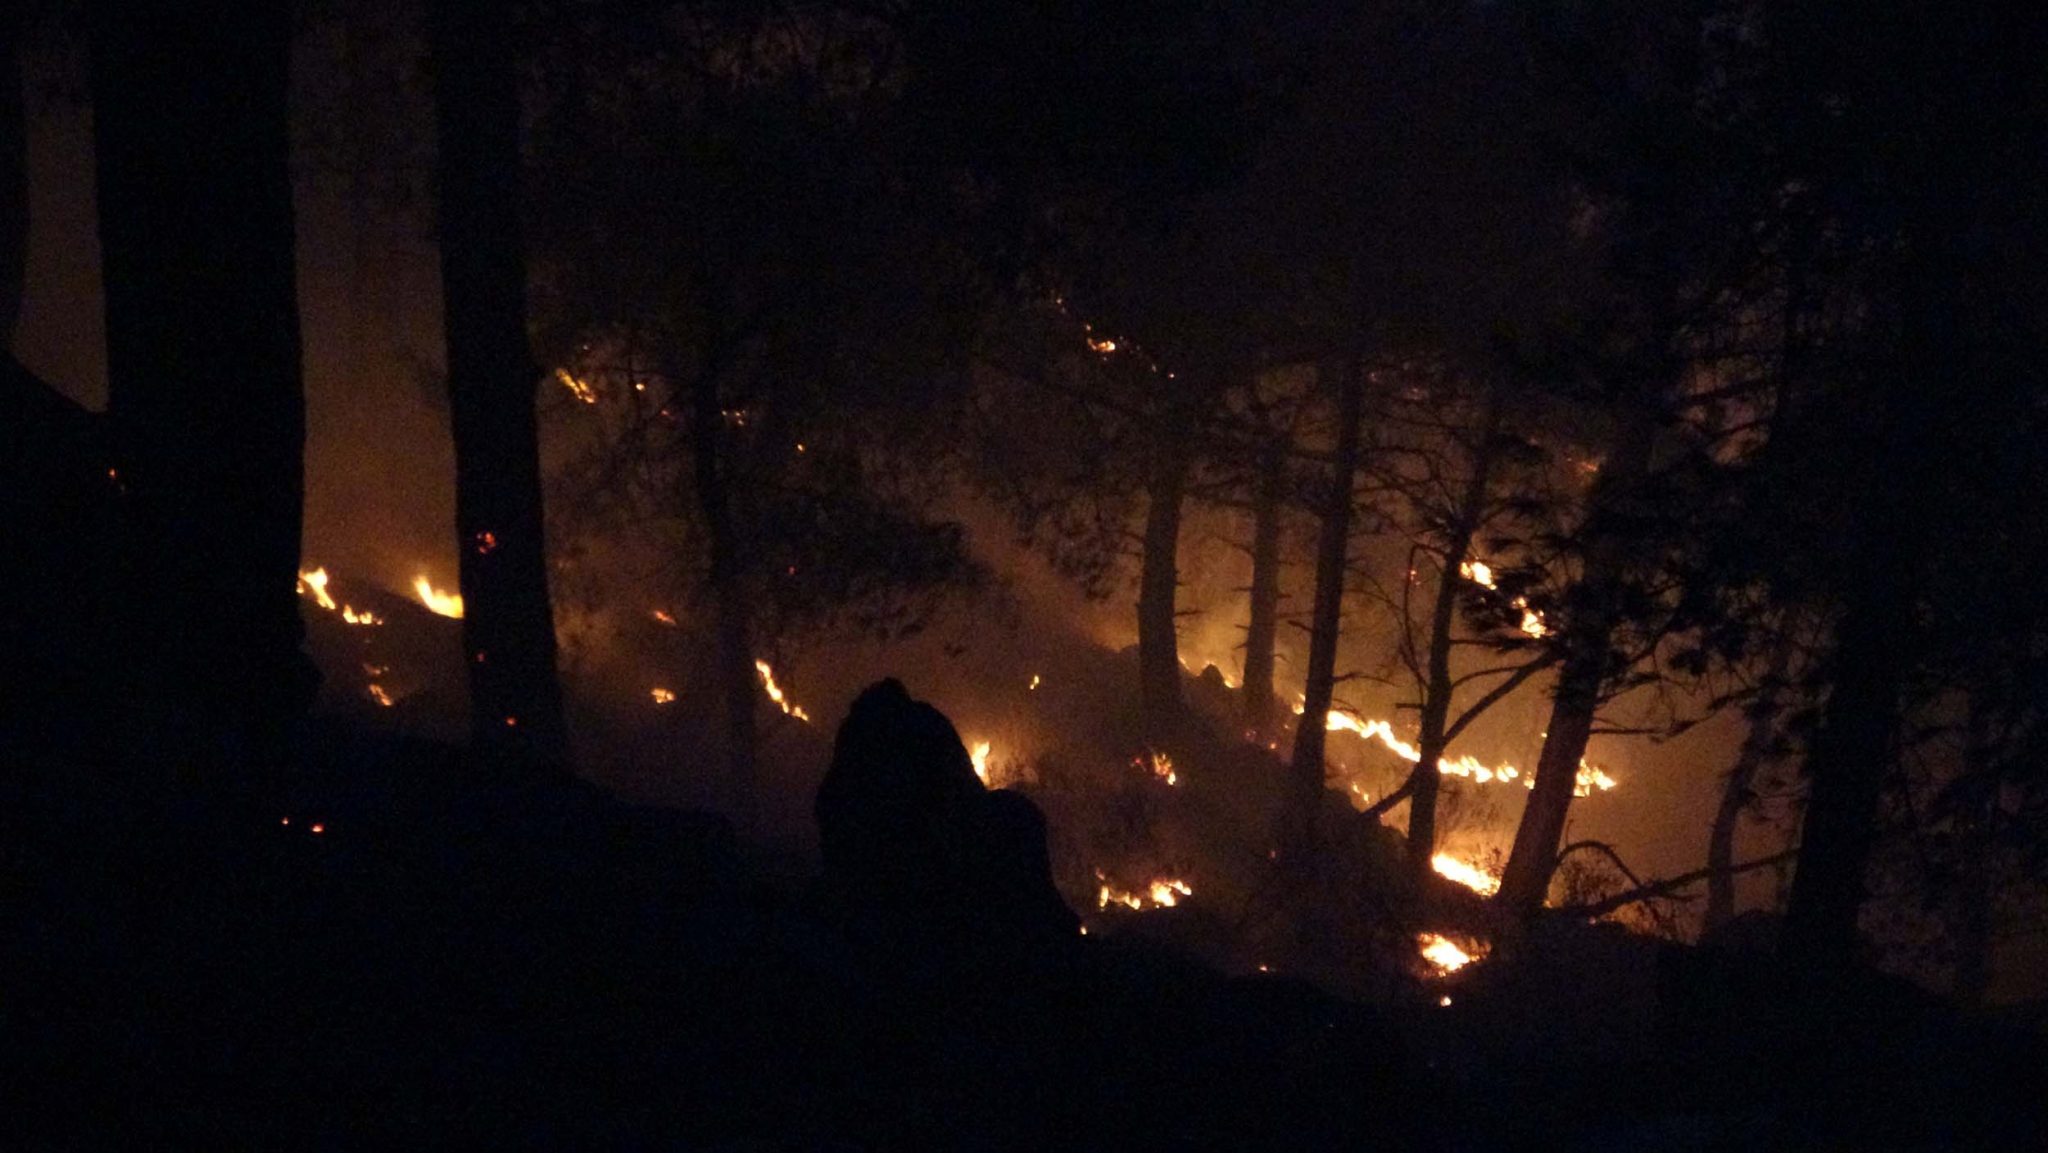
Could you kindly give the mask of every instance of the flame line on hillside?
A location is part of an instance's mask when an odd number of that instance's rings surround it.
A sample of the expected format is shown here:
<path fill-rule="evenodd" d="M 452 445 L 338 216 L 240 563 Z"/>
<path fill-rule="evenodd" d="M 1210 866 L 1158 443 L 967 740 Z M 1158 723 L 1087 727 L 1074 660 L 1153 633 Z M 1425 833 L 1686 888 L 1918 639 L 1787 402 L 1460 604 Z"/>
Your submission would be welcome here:
<path fill-rule="evenodd" d="M 1325 726 L 1328 731 L 1349 731 L 1363 738 L 1377 741 L 1400 758 L 1411 763 L 1419 763 L 1421 756 L 1419 748 L 1395 736 L 1390 723 L 1383 719 L 1366 720 L 1334 706 L 1328 713 Z M 1515 765 L 1505 764 L 1489 767 L 1468 754 L 1457 758 L 1439 757 L 1438 767 L 1441 774 L 1468 778 L 1482 784 L 1494 781 L 1522 780 L 1526 788 L 1534 788 L 1533 776 L 1524 776 Z M 1594 790 L 1609 791 L 1619 783 L 1603 770 L 1582 758 L 1574 784 L 1574 796 L 1587 796 Z M 1294 710 L 1299 716 L 1306 710 L 1298 702 Z"/>

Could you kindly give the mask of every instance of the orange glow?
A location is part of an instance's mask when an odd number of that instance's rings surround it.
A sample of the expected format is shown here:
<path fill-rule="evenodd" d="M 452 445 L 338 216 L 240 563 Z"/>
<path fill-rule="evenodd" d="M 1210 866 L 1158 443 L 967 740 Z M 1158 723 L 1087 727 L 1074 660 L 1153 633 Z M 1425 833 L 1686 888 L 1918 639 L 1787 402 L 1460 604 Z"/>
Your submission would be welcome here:
<path fill-rule="evenodd" d="M 380 685 L 373 683 L 366 685 L 366 692 L 379 706 L 388 708 L 393 707 L 394 702 L 385 689 Z"/>
<path fill-rule="evenodd" d="M 1444 853 L 1438 853 L 1432 859 L 1432 867 L 1435 872 L 1447 879 L 1471 889 L 1484 896 L 1491 896 L 1499 890 L 1500 878 L 1478 866 Z"/>
<path fill-rule="evenodd" d="M 783 691 L 777 684 L 771 666 L 764 660 L 756 659 L 755 666 L 763 682 L 764 689 L 770 700 L 778 706 L 782 712 L 801 721 L 808 722 L 812 719 L 802 708 L 791 703 Z"/>
<path fill-rule="evenodd" d="M 1519 627 L 1522 632 L 1533 638 L 1541 638 L 1548 635 L 1549 630 L 1541 614 L 1530 608 L 1525 597 L 1517 597 L 1512 602 L 1513 606 L 1521 610 L 1522 616 Z M 1497 588 L 1492 570 L 1482 562 L 1474 560 L 1460 563 L 1460 576 L 1490 590 Z"/>
<path fill-rule="evenodd" d="M 459 594 L 443 592 L 435 588 L 428 577 L 423 574 L 417 576 L 414 583 L 414 590 L 422 603 L 431 613 L 460 620 L 464 614 L 463 600 Z"/>
<path fill-rule="evenodd" d="M 1177 785 L 1178 781 L 1172 759 L 1167 753 L 1155 750 L 1133 758 L 1133 766 L 1146 770 L 1169 786 Z"/>
<path fill-rule="evenodd" d="M 1326 729 L 1333 732 L 1348 731 L 1368 740 L 1375 740 L 1409 764 L 1419 762 L 1421 755 L 1418 747 L 1395 736 L 1390 723 L 1384 719 L 1365 720 L 1340 709 L 1332 708 L 1327 716 Z M 1533 788 L 1533 776 L 1526 776 L 1513 764 L 1486 765 L 1468 754 L 1456 758 L 1439 757 L 1440 774 L 1470 779 L 1480 784 L 1521 780 L 1526 788 Z M 1618 782 L 1602 769 L 1582 758 L 1575 781 L 1574 796 L 1586 796 L 1596 789 L 1605 792 L 1617 787 Z M 1298 700 L 1294 710 L 1298 716 L 1306 710 Z"/>
<path fill-rule="evenodd" d="M 298 595 L 311 595 L 322 608 L 328 611 L 336 611 L 338 607 L 326 590 L 330 578 L 323 566 L 310 571 L 299 572 L 297 586 Z"/>
<path fill-rule="evenodd" d="M 1484 957 L 1485 949 L 1479 949 L 1477 953 L 1468 952 L 1445 936 L 1433 933 L 1418 934 L 1417 943 L 1422 958 L 1430 963 L 1440 976 L 1455 972 Z"/>
<path fill-rule="evenodd" d="M 674 692 L 666 688 L 655 687 L 650 690 L 651 700 L 657 705 L 664 705 L 674 702 L 677 698 Z"/>
<path fill-rule="evenodd" d="M 578 400 L 587 404 L 597 404 L 597 395 L 589 383 L 572 375 L 564 368 L 558 368 L 555 375 L 558 381 Z"/>
<path fill-rule="evenodd" d="M 984 786 L 991 785 L 989 763 L 991 748 L 991 741 L 975 741 L 970 747 L 970 756 L 974 771 Z"/>
<path fill-rule="evenodd" d="M 1138 911 L 1177 905 L 1181 899 L 1192 895 L 1192 887 L 1179 878 L 1163 878 L 1150 881 L 1141 892 L 1123 890 L 1110 883 L 1101 871 L 1097 869 L 1096 874 L 1099 882 L 1098 895 L 1098 909 L 1105 909 L 1114 904 Z"/>
<path fill-rule="evenodd" d="M 672 614 L 664 610 L 656 609 L 651 612 L 652 619 L 666 626 L 673 627 L 677 626 L 677 620 Z"/>

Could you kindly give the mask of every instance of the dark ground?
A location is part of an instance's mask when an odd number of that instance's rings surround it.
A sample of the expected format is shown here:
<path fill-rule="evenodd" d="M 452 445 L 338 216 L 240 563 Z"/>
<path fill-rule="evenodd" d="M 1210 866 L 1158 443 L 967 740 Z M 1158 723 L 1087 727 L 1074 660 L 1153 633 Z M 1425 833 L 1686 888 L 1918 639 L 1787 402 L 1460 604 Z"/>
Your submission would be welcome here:
<path fill-rule="evenodd" d="M 622 804 L 578 783 L 483 784 L 450 749 L 314 726 L 285 812 L 230 818 L 197 803 L 116 804 L 73 766 L 10 765 L 5 802 L 5 1064 L 18 1107 L 0 1121 L 8 1147 L 444 1146 L 762 1149 L 1455 1149 L 2044 1148 L 2042 1036 L 1970 1023 L 1877 976 L 1823 979 L 1778 971 L 1766 956 L 1659 947 L 1646 969 L 1601 968 L 1599 937 L 1540 932 L 1520 964 L 1486 966 L 1455 985 L 1450 1009 L 1420 995 L 1367 1007 L 1283 978 L 1228 979 L 1160 948 L 1086 937 L 1039 948 L 874 930 L 816 886 L 794 892 L 766 884 L 718 820 Z M 1647 973 L 1648 1031 L 1605 1011 L 1624 972 Z"/>

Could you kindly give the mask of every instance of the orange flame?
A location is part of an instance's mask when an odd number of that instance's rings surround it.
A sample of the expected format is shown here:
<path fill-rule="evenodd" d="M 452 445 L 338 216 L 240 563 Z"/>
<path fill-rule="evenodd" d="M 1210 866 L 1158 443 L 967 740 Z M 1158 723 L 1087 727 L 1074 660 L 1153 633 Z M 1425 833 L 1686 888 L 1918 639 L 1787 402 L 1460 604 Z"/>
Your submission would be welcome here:
<path fill-rule="evenodd" d="M 1395 736 L 1390 723 L 1384 719 L 1365 720 L 1340 709 L 1332 708 L 1326 718 L 1327 731 L 1349 731 L 1365 739 L 1377 741 L 1400 758 L 1411 763 L 1419 762 L 1421 755 L 1418 747 Z M 1510 763 L 1488 767 L 1469 754 L 1457 758 L 1439 757 L 1439 770 L 1442 774 L 1467 778 L 1481 784 L 1521 779 L 1526 788 L 1533 788 L 1534 780 Z M 1610 791 L 1619 783 L 1603 770 L 1582 758 L 1575 780 L 1574 796 L 1588 796 L 1593 790 Z M 1298 716 L 1305 711 L 1304 705 L 1298 702 L 1294 710 Z"/>
<path fill-rule="evenodd" d="M 417 576 L 414 583 L 414 590 L 424 606 L 434 614 L 459 620 L 464 614 L 463 598 L 458 594 L 443 592 L 435 588 L 428 577 L 423 574 Z"/>
<path fill-rule="evenodd" d="M 1439 853 L 1433 856 L 1431 864 L 1434 871 L 1445 878 L 1471 889 L 1483 896 L 1491 896 L 1500 889 L 1500 878 L 1478 866 L 1445 853 Z"/>
<path fill-rule="evenodd" d="M 311 595 L 322 608 L 328 611 L 335 611 L 338 607 L 326 590 L 330 578 L 323 566 L 307 572 L 303 571 L 298 574 L 297 590 L 300 595 Z"/>
<path fill-rule="evenodd" d="M 756 659 L 755 666 L 763 682 L 764 689 L 770 700 L 778 706 L 782 712 L 801 721 L 808 722 L 812 719 L 801 707 L 792 704 L 777 684 L 771 666 L 764 660 Z"/>
<path fill-rule="evenodd" d="M 1438 975 L 1448 975 L 1484 957 L 1486 951 L 1482 948 L 1476 953 L 1470 953 L 1445 936 L 1433 933 L 1420 933 L 1417 938 L 1420 955 L 1434 967 Z"/>
<path fill-rule="evenodd" d="M 652 701 L 657 705 L 664 705 L 674 702 L 677 698 L 673 691 L 662 687 L 655 687 L 649 690 Z"/>
<path fill-rule="evenodd" d="M 1519 626 L 1521 631 L 1533 638 L 1541 638 L 1548 635 L 1549 630 L 1541 614 L 1529 607 L 1526 597 L 1516 597 L 1511 604 L 1523 612 Z M 1491 568 L 1482 562 L 1472 560 L 1461 563 L 1459 572 L 1462 577 L 1490 590 L 1497 588 Z"/>
<path fill-rule="evenodd" d="M 985 740 L 974 742 L 970 747 L 970 756 L 974 771 L 984 786 L 991 785 L 989 763 L 989 758 L 992 746 L 991 742 Z"/>
<path fill-rule="evenodd" d="M 1162 878 L 1151 881 L 1143 891 L 1127 891 L 1112 885 L 1101 871 L 1097 870 L 1096 875 L 1100 883 L 1098 890 L 1098 909 L 1107 909 L 1112 903 L 1137 911 L 1142 911 L 1150 908 L 1173 907 L 1184 897 L 1192 896 L 1193 890 L 1189 884 L 1179 878 Z"/>

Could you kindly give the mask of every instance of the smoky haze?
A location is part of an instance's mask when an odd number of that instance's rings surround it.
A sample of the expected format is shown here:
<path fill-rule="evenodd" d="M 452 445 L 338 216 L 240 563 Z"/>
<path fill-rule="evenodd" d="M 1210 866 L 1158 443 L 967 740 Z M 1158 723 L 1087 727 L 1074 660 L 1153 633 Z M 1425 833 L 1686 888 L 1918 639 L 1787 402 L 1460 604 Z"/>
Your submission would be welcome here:
<path fill-rule="evenodd" d="M 363 54 L 335 35 L 304 37 L 295 56 L 295 100 L 301 108 L 351 102 L 357 113 L 295 136 L 300 289 L 308 410 L 305 558 L 403 597 L 422 573 L 442 588 L 454 587 L 452 455 L 441 373 L 440 299 L 432 214 L 422 187 L 431 141 L 426 89 L 402 60 L 394 76 L 363 75 Z M 965 732 L 998 728 L 1014 701 L 974 699 L 974 692 L 1000 693 L 996 669 L 1030 664 L 1020 637 L 1054 635 L 1113 651 L 1135 644 L 1135 569 L 1127 564 L 1112 595 L 1091 600 L 1018 544 L 1002 512 L 964 492 L 951 502 L 999 583 L 993 595 L 1013 610 L 993 629 L 985 605 L 952 605 L 925 637 L 909 644 L 821 638 L 790 653 L 783 681 L 821 723 L 831 724 L 864 683 L 895 674 L 956 716 Z M 104 409 L 106 388 L 94 210 L 90 107 L 59 95 L 30 105 L 31 247 L 18 345 L 22 361 L 89 408 Z M 1611 842 L 1644 875 L 1670 875 L 1694 868 L 1742 725 L 1725 715 L 1668 742 L 1638 736 L 1596 738 L 1588 756 L 1621 784 L 1575 807 L 1570 836 Z M 1192 512 L 1181 536 L 1180 655 L 1192 674 L 1213 663 L 1234 683 L 1242 671 L 1242 630 L 1247 608 L 1249 518 L 1227 509 Z M 1339 705 L 1410 735 L 1415 716 L 1400 692 L 1378 678 L 1392 676 L 1393 624 L 1371 606 L 1354 603 L 1348 613 L 1339 668 L 1363 674 L 1339 686 Z M 633 794 L 679 803 L 703 799 L 669 742 L 645 738 L 601 745 L 610 762 L 588 764 L 585 771 Z M 1493 764 L 1534 765 L 1549 704 L 1539 681 L 1484 716 L 1451 750 Z M 1468 800 L 1446 825 L 1445 849 L 1478 860 L 1508 847 L 1522 791 L 1497 785 L 1464 789 Z M 662 673 L 631 666 L 632 655 L 585 652 L 589 621 L 567 604 L 557 614 L 587 627 L 564 634 L 575 691 L 639 704 Z M 1286 703 L 1299 691 L 1311 570 L 1298 532 L 1283 575 L 1288 620 L 1279 637 L 1279 684 Z M 777 805 L 798 842 L 824 745 L 803 742 L 765 756 L 794 755 Z M 1339 734 L 1331 748 L 1333 766 L 1391 789 L 1406 766 L 1377 745 Z M 1705 703 L 1659 699 L 1645 689 L 1613 706 L 1613 723 L 1632 728 Z M 1053 739 L 1046 719 L 1014 727 L 1008 755 L 1022 756 Z M 604 595 L 606 620 L 638 620 L 637 593 L 622 581 Z M 1743 859 L 1781 848 L 1778 831 L 1746 824 Z M 1746 900 L 1771 897 L 1769 876 L 1743 877 Z M 965 645 L 982 675 L 957 676 Z M 61 77 L 68 62 L 42 59 L 42 67 Z"/>

